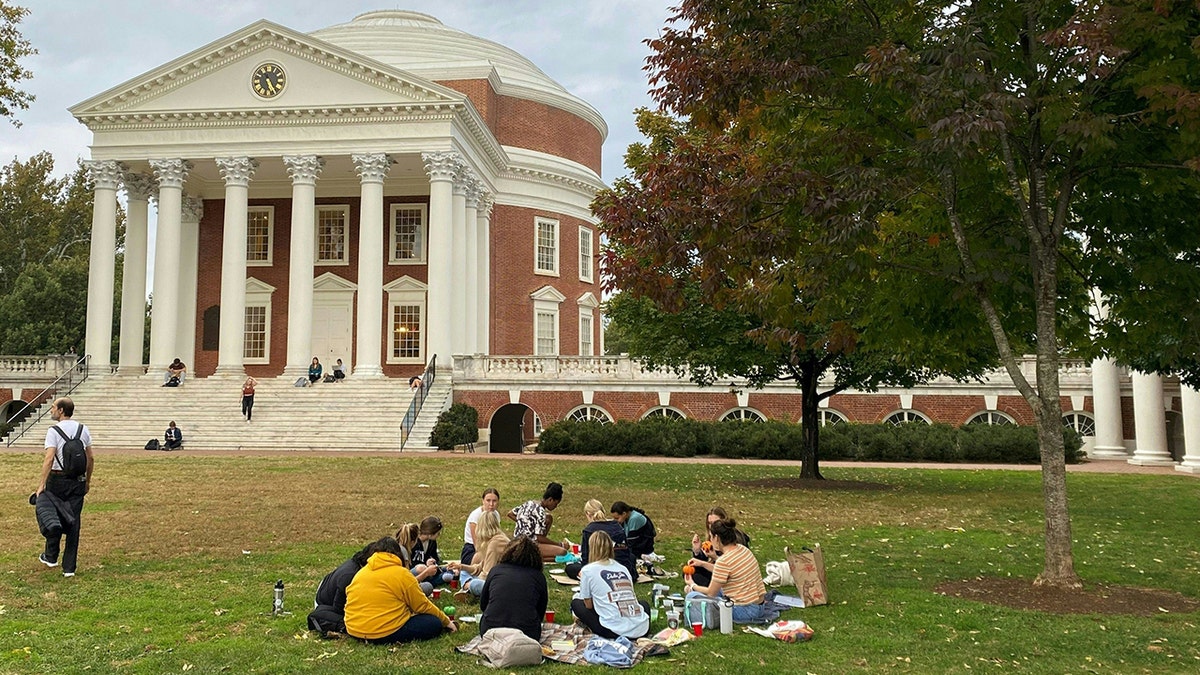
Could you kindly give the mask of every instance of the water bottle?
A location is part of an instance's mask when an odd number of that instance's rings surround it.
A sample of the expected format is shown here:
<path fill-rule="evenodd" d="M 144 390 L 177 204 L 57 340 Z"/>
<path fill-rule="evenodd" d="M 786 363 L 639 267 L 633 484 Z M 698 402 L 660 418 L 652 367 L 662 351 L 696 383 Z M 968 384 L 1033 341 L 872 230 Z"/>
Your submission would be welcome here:
<path fill-rule="evenodd" d="M 274 615 L 281 615 L 284 610 L 284 585 L 281 579 L 276 582 L 274 586 L 273 608 L 272 613 Z"/>
<path fill-rule="evenodd" d="M 733 619 L 732 614 L 733 606 L 733 602 L 727 598 L 720 602 L 719 611 L 719 616 L 720 632 L 723 634 L 733 634 Z"/>

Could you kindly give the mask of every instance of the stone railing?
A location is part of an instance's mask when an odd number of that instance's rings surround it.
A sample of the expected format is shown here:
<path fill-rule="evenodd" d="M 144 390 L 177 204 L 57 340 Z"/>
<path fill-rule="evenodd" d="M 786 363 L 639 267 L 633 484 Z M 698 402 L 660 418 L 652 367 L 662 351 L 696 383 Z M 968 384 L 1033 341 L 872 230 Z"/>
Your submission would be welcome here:
<path fill-rule="evenodd" d="M 40 375 L 51 373 L 56 376 L 76 361 L 77 357 L 73 355 L 50 355 L 46 356 L 0 356 L 0 373 L 6 373 Z"/>
<path fill-rule="evenodd" d="M 517 383 L 525 384 L 554 382 L 573 385 L 589 383 L 644 385 L 692 385 L 687 375 L 679 375 L 668 369 L 650 369 L 642 366 L 627 355 L 588 357 L 566 356 L 519 356 L 455 355 L 453 374 L 455 385 Z M 1091 365 L 1081 360 L 1064 359 L 1060 365 L 1060 383 L 1063 388 L 1091 388 Z M 969 387 L 995 388 L 1011 390 L 1013 386 L 1007 372 L 1002 368 L 986 373 L 983 382 L 958 383 L 949 378 L 939 378 L 923 386 L 958 388 Z M 1032 384 L 1036 378 L 1036 360 L 1032 357 L 1022 358 L 1021 371 Z M 768 387 L 796 388 L 793 382 L 779 382 Z M 826 381 L 821 386 L 831 386 L 833 381 Z M 723 382 L 734 378 L 720 378 Z"/>

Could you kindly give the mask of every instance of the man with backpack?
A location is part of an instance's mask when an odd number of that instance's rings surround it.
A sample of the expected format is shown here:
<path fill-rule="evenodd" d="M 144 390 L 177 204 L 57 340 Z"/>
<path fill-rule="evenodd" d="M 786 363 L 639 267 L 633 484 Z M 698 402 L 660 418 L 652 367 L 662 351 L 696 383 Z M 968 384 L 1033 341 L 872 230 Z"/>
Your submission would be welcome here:
<path fill-rule="evenodd" d="M 60 540 L 65 536 L 65 546 L 62 550 L 61 564 L 64 577 L 75 576 L 83 503 L 89 489 L 94 463 L 90 434 L 86 426 L 73 420 L 74 404 L 69 397 L 55 399 L 51 408 L 51 417 L 56 423 L 47 432 L 40 484 L 35 494 L 38 500 L 44 491 L 57 500 L 66 511 L 61 520 L 61 533 L 47 533 L 44 553 L 39 555 L 39 561 L 48 567 L 59 567 Z"/>

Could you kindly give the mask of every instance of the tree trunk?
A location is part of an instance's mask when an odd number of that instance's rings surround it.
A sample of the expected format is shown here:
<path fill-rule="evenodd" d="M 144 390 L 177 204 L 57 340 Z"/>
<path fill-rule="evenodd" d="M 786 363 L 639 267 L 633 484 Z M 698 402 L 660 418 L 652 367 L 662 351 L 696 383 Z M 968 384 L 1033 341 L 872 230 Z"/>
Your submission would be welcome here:
<path fill-rule="evenodd" d="M 801 478 L 814 479 L 823 479 L 819 470 L 818 457 L 820 424 L 819 417 L 817 386 L 821 371 L 814 364 L 804 363 L 800 369 L 800 382 L 802 394 L 802 410 L 801 423 L 803 440 L 801 450 Z"/>

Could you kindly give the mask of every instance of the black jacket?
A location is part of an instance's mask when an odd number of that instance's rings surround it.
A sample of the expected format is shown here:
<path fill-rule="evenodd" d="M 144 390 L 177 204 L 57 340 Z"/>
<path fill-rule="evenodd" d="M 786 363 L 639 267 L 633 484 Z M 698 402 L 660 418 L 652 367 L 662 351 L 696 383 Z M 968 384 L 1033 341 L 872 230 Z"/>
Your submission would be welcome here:
<path fill-rule="evenodd" d="M 493 567 L 486 579 L 480 600 L 482 614 L 479 624 L 481 636 L 491 628 L 506 627 L 518 629 L 534 640 L 541 642 L 542 623 L 548 602 L 547 582 L 542 570 L 502 563 Z"/>

